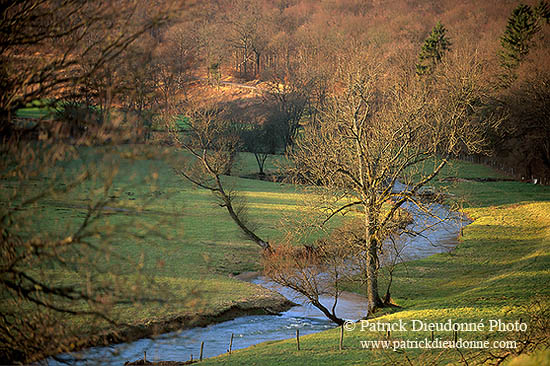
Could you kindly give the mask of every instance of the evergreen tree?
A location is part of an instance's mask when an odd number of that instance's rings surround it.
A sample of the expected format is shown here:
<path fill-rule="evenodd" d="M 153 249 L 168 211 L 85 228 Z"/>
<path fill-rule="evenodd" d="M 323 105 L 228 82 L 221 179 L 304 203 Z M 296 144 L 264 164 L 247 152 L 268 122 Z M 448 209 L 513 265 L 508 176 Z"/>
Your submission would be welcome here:
<path fill-rule="evenodd" d="M 541 28 L 541 20 L 545 19 L 547 23 L 550 21 L 550 7 L 546 1 L 541 1 L 534 9 L 528 5 L 521 4 L 513 10 L 512 14 L 509 19 L 504 33 L 500 40 L 502 48 L 499 54 L 502 68 L 506 71 L 502 77 L 505 86 L 510 85 L 517 77 L 516 70 L 528 54 L 535 35 Z"/>
<path fill-rule="evenodd" d="M 547 24 L 550 24 L 550 5 L 545 1 L 540 1 L 538 5 L 535 9 L 535 13 L 536 17 L 540 20 L 545 19 Z"/>
<path fill-rule="evenodd" d="M 418 57 L 418 62 L 416 65 L 416 71 L 418 75 L 422 75 L 431 74 L 436 64 L 440 62 L 445 52 L 450 49 L 451 43 L 446 36 L 446 28 L 439 21 L 433 28 L 430 34 L 424 43 Z"/>

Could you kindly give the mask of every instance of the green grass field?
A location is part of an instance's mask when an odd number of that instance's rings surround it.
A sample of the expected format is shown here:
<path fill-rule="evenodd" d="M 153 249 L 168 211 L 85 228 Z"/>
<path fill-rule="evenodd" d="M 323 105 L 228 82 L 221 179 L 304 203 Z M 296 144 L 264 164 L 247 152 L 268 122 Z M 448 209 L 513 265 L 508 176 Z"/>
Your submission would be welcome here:
<path fill-rule="evenodd" d="M 45 99 L 43 100 L 37 100 L 33 102 L 28 104 L 25 108 L 21 108 L 16 111 L 16 116 L 20 118 L 37 119 L 44 118 L 48 118 L 56 112 L 56 108 L 52 106 L 50 100 Z"/>
<path fill-rule="evenodd" d="M 137 146 L 138 158 L 129 145 L 118 148 L 83 148 L 78 151 L 78 158 L 68 161 L 49 171 L 47 177 L 37 178 L 21 188 L 16 181 L 2 181 L 3 201 L 9 201 L 8 196 L 13 189 L 28 197 L 50 185 L 63 188 L 69 178 L 78 175 L 84 167 L 97 172 L 92 178 L 68 193 L 50 195 L 29 209 L 29 228 L 40 236 L 51 234 L 58 236 L 68 235 L 80 225 L 86 214 L 86 207 L 95 203 L 98 197 L 105 196 L 111 198 L 103 215 L 94 226 L 99 233 L 108 233 L 102 246 L 115 254 L 107 260 L 101 259 L 102 272 L 133 276 L 132 270 L 137 267 L 155 284 L 157 295 L 166 296 L 170 304 L 120 305 L 114 309 L 113 316 L 123 322 L 140 324 L 177 315 L 217 312 L 239 302 L 260 298 L 266 294 L 263 288 L 229 277 L 240 272 L 259 270 L 260 250 L 257 245 L 245 239 L 224 209 L 219 207 L 209 191 L 195 188 L 182 177 L 176 174 L 173 168 L 181 165 L 185 154 L 170 148 Z M 225 177 L 227 186 L 232 186 L 245 197 L 249 207 L 249 215 L 262 237 L 273 239 L 284 235 L 278 230 L 281 218 L 287 213 L 297 213 L 303 208 L 302 195 L 292 186 L 231 176 Z M 78 283 L 73 272 L 50 267 L 46 262 L 39 275 L 56 283 L 73 284 Z M 240 156 L 234 171 L 236 175 L 248 175 L 256 171 L 254 156 L 245 153 Z M 108 192 L 104 193 L 104 185 L 111 172 L 115 172 L 113 183 Z M 74 325 L 88 330 L 89 319 L 83 318 Z"/>
<path fill-rule="evenodd" d="M 78 152 L 79 158 L 59 166 L 60 177 L 53 175 L 28 184 L 29 191 L 43 188 L 46 183 L 64 184 L 62 178 L 75 175 L 84 167 L 97 166 L 97 176 L 67 194 L 50 196 L 35 207 L 32 224 L 37 232 L 68 233 L 83 221 L 86 207 L 103 194 L 103 184 L 110 172 L 117 172 L 112 186 L 106 194 L 111 200 L 99 225 L 101 232 L 123 230 L 106 242 L 117 256 L 104 268 L 123 273 L 130 268 L 125 263 L 132 262 L 153 278 L 155 286 L 168 292 L 171 304 L 133 304 L 116 306 L 113 313 L 120 321 L 139 324 L 183 314 L 218 311 L 236 303 L 262 297 L 265 292 L 257 286 L 234 279 L 229 275 L 259 269 L 259 247 L 244 239 L 225 211 L 217 205 L 208 191 L 194 188 L 172 169 L 181 165 L 185 155 L 172 149 L 137 146 L 141 157 L 132 157 L 129 147 L 111 148 L 84 148 Z M 502 177 L 499 173 L 483 166 L 456 161 L 432 184 L 453 194 L 454 200 L 463 201 L 464 211 L 476 221 L 466 228 L 461 243 L 455 251 L 404 264 L 397 269 L 392 290 L 393 299 L 400 307 L 380 319 L 388 321 L 420 319 L 474 321 L 497 318 L 515 320 L 526 317 L 524 306 L 535 296 L 547 296 L 543 300 L 548 305 L 550 274 L 549 242 L 550 238 L 550 188 L 517 182 L 480 182 L 468 179 Z M 378 339 L 379 335 L 355 331 L 346 333 L 345 350 L 337 351 L 338 329 L 322 333 L 303 337 L 301 351 L 296 351 L 293 340 L 268 343 L 208 360 L 205 364 L 292 364 L 387 364 L 389 358 L 402 357 L 403 353 L 361 350 L 360 340 Z M 299 214 L 305 209 L 305 193 L 290 185 L 240 178 L 255 173 L 257 169 L 253 154 L 241 154 L 231 177 L 225 177 L 226 183 L 240 192 L 249 203 L 249 216 L 258 226 L 258 233 L 265 238 L 276 239 L 282 236 L 280 220 L 285 216 Z M 70 282 L 71 273 L 47 267 L 44 272 L 53 281 Z M 89 328 L 85 318 L 73 325 L 84 331 Z M 418 351 L 407 351 L 408 355 L 431 358 L 433 354 L 418 355 Z M 11 190 L 10 181 L 2 181 L 3 193 Z M 277 158 L 268 161 L 267 170 L 275 169 Z M 456 354 L 447 353 L 441 356 L 443 360 L 454 359 Z M 395 338 L 411 338 L 410 334 L 394 333 Z M 463 178 L 450 184 L 444 177 Z M 349 285 L 349 290 L 363 293 L 362 289 Z M 484 334 L 483 337 L 498 338 L 499 334 Z"/>
<path fill-rule="evenodd" d="M 464 199 L 465 212 L 476 221 L 465 228 L 460 244 L 454 251 L 400 265 L 395 273 L 392 296 L 400 308 L 378 318 L 382 322 L 411 321 L 416 318 L 428 322 L 441 322 L 451 319 L 455 322 L 475 322 L 499 319 L 511 321 L 526 320 L 536 308 L 531 301 L 539 299 L 545 309 L 550 305 L 550 188 L 517 182 L 484 182 L 468 181 L 467 178 L 498 178 L 500 174 L 486 167 L 463 162 L 456 162 L 445 170 L 440 178 L 447 176 L 466 178 L 466 180 L 450 184 L 442 180 L 433 184 L 454 194 L 456 199 Z M 383 339 L 384 333 L 358 331 L 360 327 L 345 334 L 344 350 L 338 351 L 339 328 L 301 338 L 301 351 L 296 350 L 295 340 L 289 340 L 260 344 L 247 349 L 209 359 L 205 365 L 314 365 L 335 364 L 358 365 L 409 364 L 413 365 L 458 363 L 460 356 L 457 351 L 423 351 L 411 349 L 401 352 L 362 349 L 360 341 Z M 519 338 L 518 334 L 487 332 L 459 334 L 462 339 L 498 341 Z M 414 332 L 392 332 L 391 339 L 423 339 L 431 336 L 430 332 Z M 444 332 L 435 335 L 446 340 L 452 339 L 453 334 Z M 349 290 L 362 293 L 362 289 L 350 286 Z M 549 358 L 547 353 L 537 357 Z"/>

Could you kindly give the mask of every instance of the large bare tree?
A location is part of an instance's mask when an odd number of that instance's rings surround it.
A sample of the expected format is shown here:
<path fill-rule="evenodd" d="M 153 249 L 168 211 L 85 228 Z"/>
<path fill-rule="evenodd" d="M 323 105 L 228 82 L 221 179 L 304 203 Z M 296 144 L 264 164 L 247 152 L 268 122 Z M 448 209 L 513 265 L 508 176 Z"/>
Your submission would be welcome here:
<path fill-rule="evenodd" d="M 434 82 L 426 83 L 407 73 L 401 73 L 394 83 L 383 77 L 380 66 L 370 54 L 359 54 L 341 63 L 338 72 L 339 85 L 325 108 L 318 124 L 306 127 L 289 154 L 292 174 L 302 182 L 308 183 L 325 200 L 318 208 L 325 213 L 324 223 L 352 211 L 359 211 L 363 218 L 363 244 L 357 254 L 364 257 L 361 273 L 365 281 L 369 314 L 386 305 L 379 294 L 380 255 L 384 243 L 389 237 L 402 230 L 402 221 L 397 218 L 401 208 L 406 204 L 417 206 L 419 210 L 428 210 L 418 195 L 438 174 L 453 154 L 462 150 L 477 151 L 483 146 L 482 128 L 478 113 L 488 89 L 482 64 L 477 58 L 462 54 L 450 58 L 437 70 Z"/>
<path fill-rule="evenodd" d="M 68 0 L 59 2 L 47 0 L 24 0 L 4 3 L 1 8 L 2 16 L 0 22 L 0 52 L 1 56 L 0 81 L 2 88 L 0 100 L 0 113 L 4 129 L 9 127 L 8 120 L 15 110 L 37 99 L 70 96 L 80 93 L 85 81 L 92 77 L 114 60 L 131 44 L 143 34 L 160 26 L 176 13 L 175 8 L 166 0 L 158 7 L 152 7 L 141 1 L 126 0 L 121 2 Z"/>

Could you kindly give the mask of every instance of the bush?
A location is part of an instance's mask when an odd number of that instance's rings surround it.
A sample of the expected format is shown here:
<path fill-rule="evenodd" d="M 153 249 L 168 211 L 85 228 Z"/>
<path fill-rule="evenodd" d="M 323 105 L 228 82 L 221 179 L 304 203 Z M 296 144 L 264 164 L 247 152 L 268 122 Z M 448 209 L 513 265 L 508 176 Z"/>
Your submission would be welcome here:
<path fill-rule="evenodd" d="M 77 137 L 81 136 L 90 129 L 97 128 L 103 124 L 103 117 L 98 109 L 92 106 L 75 102 L 66 102 L 55 112 L 55 120 L 63 124 L 63 130 L 73 137 Z"/>

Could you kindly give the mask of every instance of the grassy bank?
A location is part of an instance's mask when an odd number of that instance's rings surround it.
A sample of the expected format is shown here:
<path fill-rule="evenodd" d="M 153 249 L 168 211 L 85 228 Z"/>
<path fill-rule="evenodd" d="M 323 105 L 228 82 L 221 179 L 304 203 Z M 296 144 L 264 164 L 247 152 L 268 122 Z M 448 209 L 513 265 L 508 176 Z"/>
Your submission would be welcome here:
<path fill-rule="evenodd" d="M 49 283 L 63 284 L 69 286 L 84 286 L 86 262 L 98 266 L 96 281 L 109 280 L 112 273 L 138 287 L 138 292 L 146 297 L 150 294 L 162 301 L 144 302 L 137 301 L 115 306 L 110 313 L 111 317 L 122 323 L 140 325 L 162 324 L 167 320 L 181 318 L 186 325 L 191 318 L 220 320 L 219 315 L 240 315 L 263 308 L 280 309 L 286 300 L 256 285 L 230 278 L 237 273 L 259 270 L 260 248 L 243 237 L 224 209 L 217 205 L 210 192 L 195 188 L 173 171 L 183 163 L 184 154 L 175 150 L 152 146 L 137 146 L 137 154 L 130 145 L 116 148 L 100 147 L 79 149 L 76 159 L 71 159 L 48 171 L 42 176 L 21 184 L 17 179 L 0 181 L 3 204 L 10 205 L 10 195 L 16 191 L 24 197 L 30 197 L 50 186 L 62 188 L 86 167 L 97 173 L 92 178 L 69 192 L 51 194 L 29 207 L 22 214 L 27 216 L 28 235 L 63 237 L 75 231 L 86 217 L 87 207 L 95 204 L 99 197 L 107 197 L 108 202 L 100 218 L 90 226 L 103 238 L 89 238 L 92 242 L 100 244 L 107 252 L 100 254 L 89 253 L 89 257 L 81 259 L 83 270 L 73 270 L 45 262 L 33 269 L 35 274 Z M 259 235 L 270 238 L 281 235 L 277 227 L 283 214 L 300 211 L 303 195 L 292 188 L 279 184 L 230 176 L 226 178 L 227 184 L 240 191 L 249 203 L 249 215 L 257 225 Z M 94 322 L 88 317 L 79 317 L 66 324 L 80 334 L 112 329 L 111 325 L 104 321 Z M 256 170 L 254 157 L 244 153 L 235 169 L 236 174 L 248 175 Z M 113 182 L 108 191 L 104 192 L 104 185 L 111 173 L 115 173 Z"/>
<path fill-rule="evenodd" d="M 397 322 L 401 320 L 409 323 L 408 332 L 392 332 L 391 340 L 419 340 L 432 337 L 430 332 L 410 332 L 411 320 L 418 319 L 427 322 L 443 322 L 449 319 L 456 323 L 482 321 L 488 325 L 490 320 L 515 321 L 522 319 L 526 322 L 530 315 L 550 306 L 550 193 L 550 188 L 523 183 L 506 181 L 480 182 L 478 178 L 500 178 L 500 174 L 483 166 L 459 162 L 447 169 L 435 185 L 455 195 L 454 200 L 463 200 L 464 211 L 475 221 L 465 228 L 459 246 L 451 252 L 400 265 L 395 273 L 392 293 L 399 308 L 377 319 L 383 322 Z M 409 364 L 422 365 L 432 363 L 446 364 L 460 360 L 461 355 L 456 351 L 407 349 L 400 352 L 363 349 L 360 341 L 385 339 L 385 332 L 360 331 L 358 326 L 355 330 L 345 332 L 344 350 L 338 351 L 339 328 L 301 338 L 301 351 L 296 350 L 295 339 L 266 343 L 208 360 L 205 365 L 269 365 L 338 364 L 355 365 Z M 468 340 L 517 340 L 523 335 L 516 333 L 483 331 L 479 332 L 460 333 L 460 338 Z M 435 337 L 450 341 L 453 336 L 452 332 L 438 332 Z M 359 287 L 349 287 L 353 291 L 363 292 Z M 539 301 L 541 306 L 536 306 L 533 301 Z M 447 177 L 460 178 L 448 180 Z"/>

